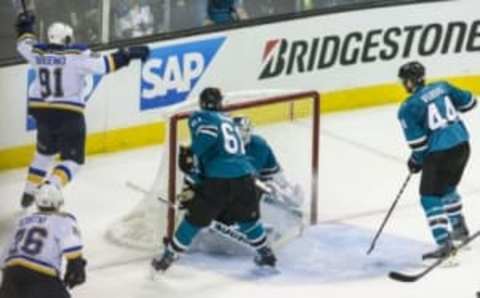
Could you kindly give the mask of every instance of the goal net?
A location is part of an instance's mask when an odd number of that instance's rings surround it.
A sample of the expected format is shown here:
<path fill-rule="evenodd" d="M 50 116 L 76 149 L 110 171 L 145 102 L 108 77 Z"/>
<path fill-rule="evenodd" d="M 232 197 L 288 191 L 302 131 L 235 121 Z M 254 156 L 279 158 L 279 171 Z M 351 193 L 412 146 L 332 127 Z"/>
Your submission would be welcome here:
<path fill-rule="evenodd" d="M 244 116 L 250 119 L 253 125 L 253 133 L 262 136 L 271 146 L 282 169 L 290 184 L 300 190 L 303 200 L 298 206 L 292 208 L 275 200 L 261 200 L 261 219 L 265 224 L 273 245 L 277 247 L 302 233 L 305 224 L 315 224 L 317 220 L 318 169 L 320 110 L 320 95 L 315 91 L 291 92 L 269 90 L 263 91 L 226 93 L 223 102 L 223 110 L 233 116 Z M 136 207 L 111 225 L 107 230 L 107 238 L 120 245 L 143 249 L 156 249 L 162 246 L 164 238 L 172 236 L 182 214 L 167 204 L 160 202 L 158 198 L 168 200 L 173 206 L 183 181 L 183 177 L 177 163 L 180 144 L 188 144 L 190 140 L 187 124 L 188 116 L 198 108 L 198 98 L 165 110 L 166 137 L 161 160 L 153 184 L 143 192 L 144 197 Z M 207 229 L 192 243 L 192 249 L 213 251 L 217 250 L 235 253 L 241 248 Z"/>

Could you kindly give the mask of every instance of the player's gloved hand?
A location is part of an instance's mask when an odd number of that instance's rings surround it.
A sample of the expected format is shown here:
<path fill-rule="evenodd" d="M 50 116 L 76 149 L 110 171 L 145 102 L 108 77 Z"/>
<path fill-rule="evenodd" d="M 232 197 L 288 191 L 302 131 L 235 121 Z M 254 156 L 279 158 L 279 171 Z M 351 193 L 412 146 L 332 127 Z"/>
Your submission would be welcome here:
<path fill-rule="evenodd" d="M 25 33 L 33 33 L 33 26 L 35 22 L 35 15 L 30 11 L 26 11 L 19 14 L 18 13 L 17 19 L 15 25 L 19 34 L 19 35 Z"/>
<path fill-rule="evenodd" d="M 132 46 L 127 49 L 128 55 L 130 59 L 140 59 L 143 61 L 145 61 L 148 57 L 150 53 L 149 47 L 145 46 Z"/>
<path fill-rule="evenodd" d="M 191 172 L 194 166 L 193 152 L 192 151 L 190 147 L 186 146 L 180 146 L 179 153 L 179 167 L 181 171 L 187 174 Z"/>
<path fill-rule="evenodd" d="M 80 257 L 76 258 L 68 261 L 66 270 L 64 278 L 64 282 L 67 287 L 71 289 L 85 282 L 86 278 L 85 265 L 86 267 L 87 262 L 84 258 Z"/>
<path fill-rule="evenodd" d="M 195 195 L 194 190 L 191 185 L 187 184 L 185 184 L 181 192 L 177 195 L 177 199 L 179 204 L 179 208 L 180 210 L 189 209 L 193 201 L 194 195 Z"/>
<path fill-rule="evenodd" d="M 408 168 L 410 172 L 410 173 L 415 174 L 421 171 L 422 169 L 422 165 L 416 161 L 413 157 L 410 157 L 407 163 Z"/>

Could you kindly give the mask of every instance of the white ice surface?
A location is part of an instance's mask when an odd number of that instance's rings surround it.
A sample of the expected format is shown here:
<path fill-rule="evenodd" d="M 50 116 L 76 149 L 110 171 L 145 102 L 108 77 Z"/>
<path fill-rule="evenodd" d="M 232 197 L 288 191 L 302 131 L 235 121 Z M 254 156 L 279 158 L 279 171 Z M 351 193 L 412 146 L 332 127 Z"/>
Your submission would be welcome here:
<path fill-rule="evenodd" d="M 78 218 L 84 235 L 86 256 L 89 260 L 87 284 L 73 290 L 73 297 L 85 298 L 102 297 L 131 298 L 172 297 L 193 298 L 215 298 L 274 297 L 278 298 L 305 297 L 398 297 L 473 298 L 480 287 L 480 241 L 459 256 L 460 265 L 453 268 L 440 268 L 416 283 L 405 284 L 389 280 L 386 274 L 393 269 L 415 273 L 425 268 L 419 262 L 420 253 L 434 247 L 418 199 L 418 177 L 413 178 L 372 254 L 367 257 L 365 253 L 374 234 L 407 174 L 405 162 L 409 152 L 396 119 L 396 105 L 322 116 L 321 124 L 319 225 L 308 228 L 302 237 L 294 240 L 278 251 L 280 275 L 260 276 L 254 269 L 251 257 L 226 257 L 198 253 L 184 257 L 155 282 L 149 279 L 149 260 L 154 252 L 138 251 L 120 247 L 106 241 L 104 236 L 106 228 L 119 217 L 127 213 L 141 199 L 140 195 L 124 187 L 125 182 L 130 179 L 148 187 L 155 175 L 161 156 L 161 147 L 154 147 L 122 153 L 89 157 L 85 166 L 65 193 L 67 200 L 65 209 L 74 213 Z M 309 175 L 299 163 L 308 159 L 309 138 L 304 127 L 306 122 L 299 122 L 297 130 L 280 126 L 264 127 L 257 129 L 276 147 L 283 147 L 283 142 L 295 142 L 295 148 L 277 153 L 285 169 L 295 181 L 308 185 Z M 478 144 L 480 137 L 480 119 L 478 109 L 466 116 L 472 135 L 472 157 L 459 190 L 464 198 L 464 208 L 471 230 L 479 230 L 480 190 L 478 183 L 480 151 Z M 0 173 L 0 238 L 3 245 L 5 235 L 17 211 L 25 173 L 24 169 Z"/>

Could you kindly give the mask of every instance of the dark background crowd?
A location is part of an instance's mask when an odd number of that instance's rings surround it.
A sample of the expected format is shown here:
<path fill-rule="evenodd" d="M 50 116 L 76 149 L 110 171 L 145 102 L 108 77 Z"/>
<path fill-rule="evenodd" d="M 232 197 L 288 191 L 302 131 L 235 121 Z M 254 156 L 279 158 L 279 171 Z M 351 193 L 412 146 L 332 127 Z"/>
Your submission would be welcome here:
<path fill-rule="evenodd" d="M 46 32 L 49 25 L 56 21 L 67 23 L 74 28 L 76 41 L 91 44 L 107 44 L 112 41 L 116 41 L 157 34 L 187 30 L 204 26 L 211 26 L 228 23 L 300 12 L 326 9 L 359 3 L 402 2 L 397 0 L 105 0 L 101 1 L 95 0 L 25 0 L 28 8 L 34 11 L 37 17 L 37 23 L 36 30 L 41 40 L 45 40 Z M 14 27 L 15 11 L 11 1 L 0 1 L 0 61 L 10 58 L 16 57 Z"/>

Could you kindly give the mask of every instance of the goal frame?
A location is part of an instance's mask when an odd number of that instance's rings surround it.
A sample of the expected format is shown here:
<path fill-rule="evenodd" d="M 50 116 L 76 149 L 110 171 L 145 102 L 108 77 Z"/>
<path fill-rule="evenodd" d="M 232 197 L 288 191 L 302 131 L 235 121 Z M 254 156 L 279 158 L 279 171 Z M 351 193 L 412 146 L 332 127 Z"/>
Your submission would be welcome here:
<path fill-rule="evenodd" d="M 320 111 L 320 94 L 316 91 L 306 91 L 282 95 L 250 100 L 245 102 L 235 102 L 222 106 L 222 112 L 228 112 L 237 110 L 276 104 L 300 101 L 308 99 L 312 100 L 312 117 L 311 158 L 311 174 L 310 223 L 312 225 L 316 224 L 318 220 L 318 185 L 319 155 Z M 177 160 L 178 134 L 178 125 L 179 121 L 187 119 L 194 111 L 184 111 L 172 115 L 169 120 L 168 130 L 169 145 L 167 149 L 170 157 L 168 163 L 168 186 L 167 193 L 169 202 L 171 203 L 167 209 L 167 237 L 172 238 L 175 227 L 175 207 L 176 198 L 177 172 L 178 170 L 176 166 Z"/>

